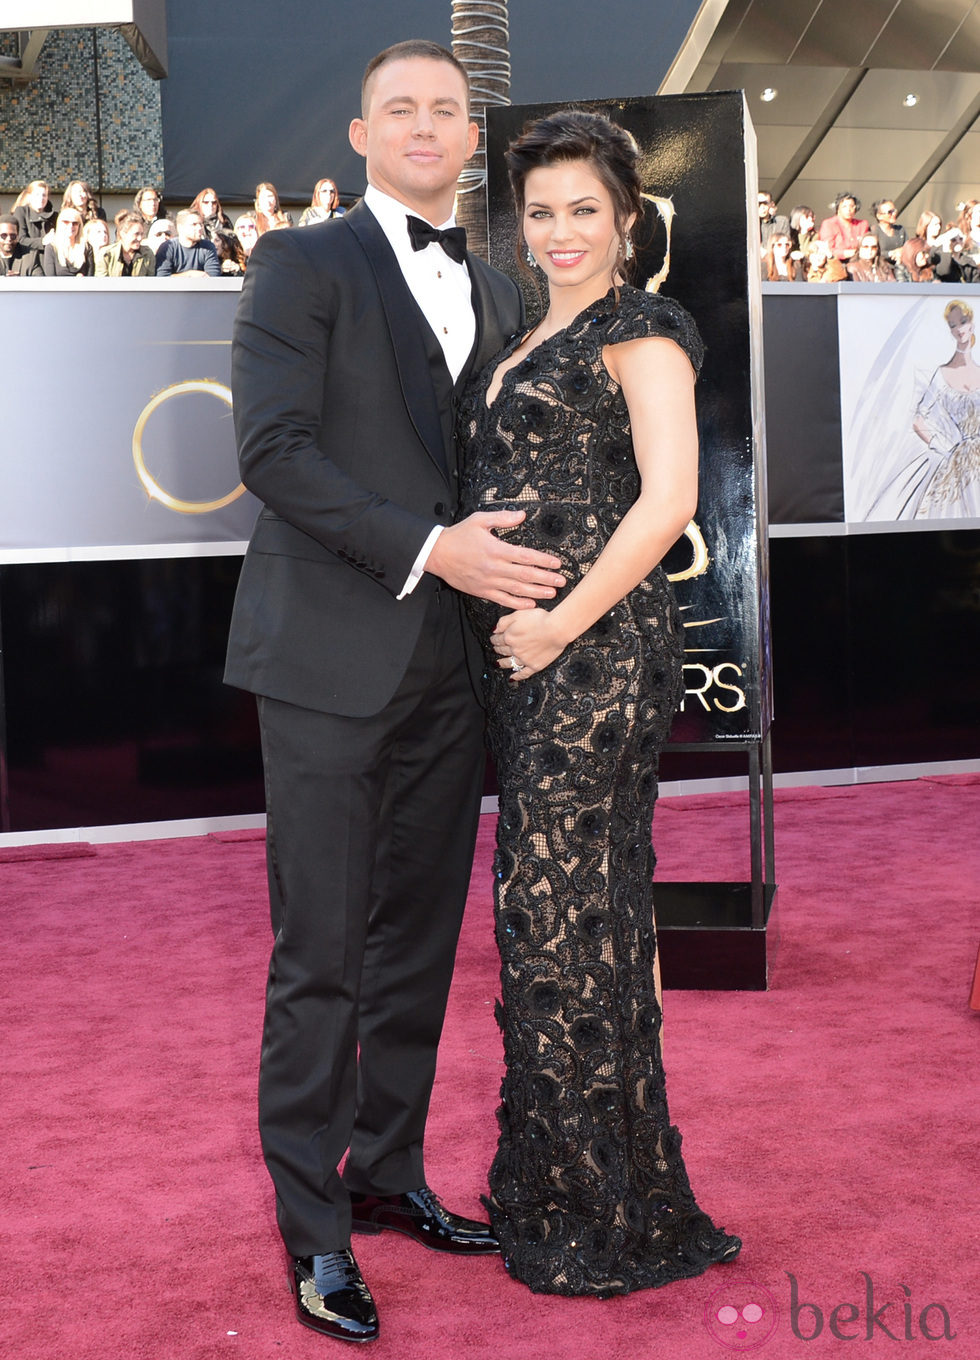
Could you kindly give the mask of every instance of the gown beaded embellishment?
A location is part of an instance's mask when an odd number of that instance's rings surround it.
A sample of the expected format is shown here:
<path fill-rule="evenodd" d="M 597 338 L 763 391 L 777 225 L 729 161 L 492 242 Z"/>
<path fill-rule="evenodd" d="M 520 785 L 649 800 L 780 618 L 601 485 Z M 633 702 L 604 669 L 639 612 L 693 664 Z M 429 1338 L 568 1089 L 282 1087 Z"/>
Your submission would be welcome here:
<path fill-rule="evenodd" d="M 651 827 L 659 761 L 680 696 L 683 635 L 670 584 L 659 567 L 543 671 L 515 685 L 498 666 L 489 641 L 500 607 L 467 596 L 470 619 L 486 650 L 489 736 L 500 792 L 495 872 L 495 925 L 501 960 L 501 1023 L 506 1063 L 498 1116 L 500 1135 L 486 1201 L 507 1269 L 537 1293 L 608 1296 L 691 1277 L 737 1254 L 741 1242 L 717 1229 L 695 1202 L 668 1110 L 661 1054 L 661 1010 L 655 986 Z M 476 510 L 520 508 L 528 513 L 513 533 L 525 544 L 560 556 L 569 591 L 588 569 L 640 491 L 626 403 L 602 361 L 603 346 L 643 336 L 669 337 L 699 370 L 704 349 L 691 317 L 675 302 L 625 286 L 593 304 L 504 375 L 500 393 L 488 407 L 487 389 L 495 368 L 521 341 L 517 335 L 465 393 L 460 411 L 463 454 L 462 517 Z"/>

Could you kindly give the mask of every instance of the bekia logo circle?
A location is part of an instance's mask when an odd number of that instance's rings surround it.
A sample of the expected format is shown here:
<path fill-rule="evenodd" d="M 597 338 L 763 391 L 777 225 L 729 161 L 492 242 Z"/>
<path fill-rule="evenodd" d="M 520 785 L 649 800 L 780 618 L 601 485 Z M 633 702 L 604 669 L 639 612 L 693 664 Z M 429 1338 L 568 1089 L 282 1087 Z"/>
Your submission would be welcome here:
<path fill-rule="evenodd" d="M 746 1280 L 729 1283 L 715 1291 L 706 1302 L 703 1319 L 705 1327 L 713 1338 L 727 1348 L 736 1352 L 747 1352 L 762 1346 L 772 1335 L 778 1322 L 778 1311 L 775 1299 L 768 1289 L 752 1281 Z"/>

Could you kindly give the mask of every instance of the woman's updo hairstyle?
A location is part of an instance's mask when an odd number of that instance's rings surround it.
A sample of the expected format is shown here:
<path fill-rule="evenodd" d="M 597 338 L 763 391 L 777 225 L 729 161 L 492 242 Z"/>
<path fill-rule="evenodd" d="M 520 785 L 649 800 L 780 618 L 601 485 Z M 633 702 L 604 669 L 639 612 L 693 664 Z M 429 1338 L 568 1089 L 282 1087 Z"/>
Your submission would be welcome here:
<path fill-rule="evenodd" d="M 961 313 L 964 320 L 972 322 L 974 318 L 974 314 L 973 310 L 968 303 L 960 299 L 954 299 L 948 303 L 944 310 L 944 319 L 949 326 L 952 312 L 958 309 Z M 971 349 L 976 343 L 976 335 L 971 335 Z"/>
<path fill-rule="evenodd" d="M 523 234 L 526 178 L 532 170 L 567 162 L 582 161 L 590 165 L 611 196 L 617 232 L 625 246 L 627 220 L 634 214 L 637 225 L 644 220 L 644 204 L 639 168 L 639 150 L 631 134 L 602 115 L 574 108 L 566 108 L 528 124 L 517 139 L 508 147 L 505 157 L 518 217 L 518 260 L 523 264 L 526 245 Z M 633 261 L 626 261 L 621 251 L 618 268 L 625 275 L 632 267 Z"/>

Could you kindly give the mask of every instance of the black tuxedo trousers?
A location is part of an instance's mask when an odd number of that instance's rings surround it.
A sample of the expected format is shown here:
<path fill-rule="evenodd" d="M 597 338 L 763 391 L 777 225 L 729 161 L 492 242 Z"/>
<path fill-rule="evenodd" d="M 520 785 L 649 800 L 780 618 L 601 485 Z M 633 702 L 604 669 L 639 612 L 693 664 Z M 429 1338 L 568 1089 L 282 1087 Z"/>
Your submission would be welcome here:
<path fill-rule="evenodd" d="M 260 1072 L 260 1128 L 264 1154 L 276 1188 L 278 1222 L 288 1249 L 296 1256 L 337 1249 L 350 1242 L 349 1190 L 394 1194 L 424 1185 L 423 1134 L 470 869 L 482 786 L 483 719 L 466 666 L 458 605 L 449 589 L 432 592 L 414 654 L 396 693 L 381 713 L 356 720 L 258 698 L 266 779 L 270 896 L 274 934 Z M 350 1147 L 342 1181 L 337 1168 Z"/>

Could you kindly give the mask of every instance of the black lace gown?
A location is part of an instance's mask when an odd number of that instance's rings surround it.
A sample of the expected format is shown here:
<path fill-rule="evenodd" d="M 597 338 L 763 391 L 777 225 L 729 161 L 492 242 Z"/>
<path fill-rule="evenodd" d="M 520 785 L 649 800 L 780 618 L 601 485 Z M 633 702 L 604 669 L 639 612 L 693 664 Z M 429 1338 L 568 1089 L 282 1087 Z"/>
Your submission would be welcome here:
<path fill-rule="evenodd" d="M 609 1295 L 694 1276 L 737 1253 L 740 1243 L 716 1229 L 694 1200 L 680 1152 L 680 1135 L 669 1120 L 661 1053 L 661 1009 L 655 987 L 651 828 L 659 760 L 681 692 L 682 631 L 670 584 L 659 567 L 543 671 L 520 683 L 509 682 L 488 642 L 500 607 L 469 598 L 471 621 L 486 647 L 489 737 L 501 791 L 495 872 L 496 933 L 501 957 L 502 1006 L 498 1011 L 505 1047 L 499 1147 L 491 1169 L 488 1206 L 508 1270 L 538 1293 Z M 623 286 L 618 303 L 612 291 L 505 374 L 501 391 L 488 410 L 486 395 L 495 368 L 521 341 L 517 335 L 466 392 L 461 412 L 464 455 L 463 511 L 522 507 L 527 519 L 513 532 L 525 544 L 559 555 L 569 591 L 587 570 L 640 492 L 626 403 L 601 360 L 603 346 L 643 336 L 670 337 L 699 369 L 703 348 L 690 316 L 669 300 Z"/>

